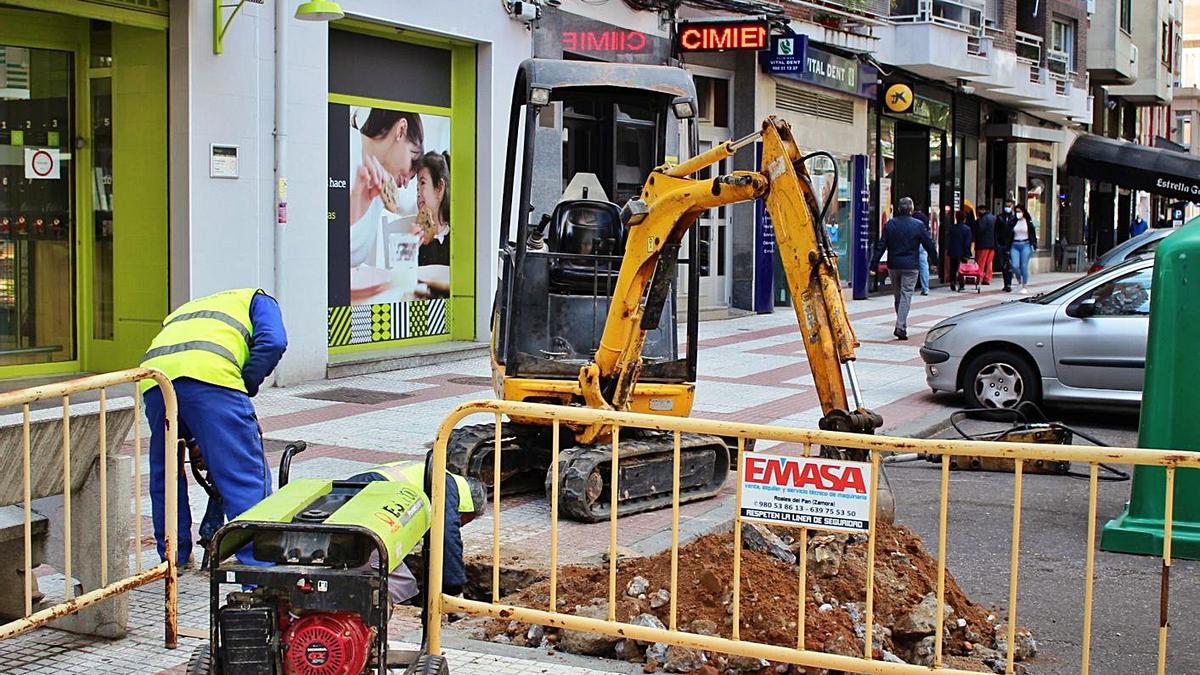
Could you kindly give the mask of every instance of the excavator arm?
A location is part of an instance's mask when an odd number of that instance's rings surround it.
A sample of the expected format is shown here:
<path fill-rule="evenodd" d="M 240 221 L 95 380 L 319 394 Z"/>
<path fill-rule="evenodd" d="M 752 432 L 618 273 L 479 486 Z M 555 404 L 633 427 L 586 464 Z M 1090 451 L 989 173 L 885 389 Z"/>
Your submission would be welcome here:
<path fill-rule="evenodd" d="M 649 177 L 639 198 L 627 204 L 622 215 L 628 226 L 626 248 L 596 356 L 580 370 L 579 381 L 586 404 L 599 409 L 625 409 L 641 372 L 643 340 L 661 318 L 663 301 L 675 276 L 680 242 L 704 210 L 763 197 L 771 217 L 823 414 L 821 428 L 871 433 L 883 423 L 879 416 L 864 408 L 852 368 L 858 341 L 849 322 L 837 275 L 837 258 L 822 227 L 812 215 L 820 211 L 801 154 L 786 122 L 769 116 L 760 132 L 739 140 L 727 142 L 675 166 L 658 167 Z M 763 144 L 763 162 L 760 172 L 741 171 L 701 181 L 690 177 L 760 139 Z M 580 441 L 590 443 L 608 432 L 597 425 L 580 431 Z M 856 407 L 850 408 L 844 372 L 848 374 Z"/>

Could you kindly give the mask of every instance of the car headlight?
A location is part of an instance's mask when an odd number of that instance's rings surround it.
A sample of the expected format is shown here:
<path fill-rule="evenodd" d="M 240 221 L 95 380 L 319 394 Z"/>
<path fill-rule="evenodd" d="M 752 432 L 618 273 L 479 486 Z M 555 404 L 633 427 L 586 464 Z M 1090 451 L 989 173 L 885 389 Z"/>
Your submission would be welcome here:
<path fill-rule="evenodd" d="M 927 333 L 925 341 L 927 344 L 932 343 L 940 339 L 950 332 L 954 328 L 954 324 L 936 327 Z"/>

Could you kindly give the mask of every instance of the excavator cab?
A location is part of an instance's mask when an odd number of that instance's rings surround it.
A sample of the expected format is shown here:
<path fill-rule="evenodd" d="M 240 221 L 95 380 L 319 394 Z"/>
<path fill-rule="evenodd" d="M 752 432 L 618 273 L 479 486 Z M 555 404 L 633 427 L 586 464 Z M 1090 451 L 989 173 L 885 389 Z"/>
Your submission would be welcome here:
<path fill-rule="evenodd" d="M 493 312 L 493 380 L 497 396 L 506 400 L 569 404 L 579 402 L 571 386 L 597 350 L 624 253 L 627 226 L 622 220 L 621 205 L 639 194 L 646 176 L 679 149 L 668 147 L 669 128 L 691 125 L 695 96 L 690 76 L 678 68 L 530 59 L 518 71 L 512 104 L 500 232 L 499 279 Z M 690 413 L 692 386 L 696 376 L 697 292 L 677 293 L 677 286 L 698 287 L 698 268 L 684 260 L 644 345 L 641 381 L 647 384 L 631 406 L 633 410 L 685 416 Z M 679 314 L 686 315 L 684 348 L 680 348 Z M 682 294 L 686 310 L 676 303 Z"/>
<path fill-rule="evenodd" d="M 628 223 L 621 206 L 638 197 L 650 172 L 695 147 L 695 89 L 689 73 L 673 67 L 532 59 L 525 61 L 517 73 L 511 107 L 503 199 L 501 203 L 497 292 L 493 306 L 491 351 L 494 389 L 502 400 L 589 406 L 581 393 L 581 372 L 597 355 L 625 252 Z M 640 373 L 626 407 L 637 412 L 682 416 L 691 414 L 696 373 L 699 268 L 694 264 L 700 243 L 692 236 L 683 255 L 672 255 L 658 278 L 660 298 L 641 323 L 646 327 Z M 564 515 L 584 521 L 608 518 L 608 484 L 599 478 L 612 446 L 604 435 L 580 439 L 579 429 L 562 427 L 560 504 Z M 670 446 L 661 439 L 635 437 L 632 432 L 622 437 L 622 514 L 666 506 L 672 495 L 655 486 L 670 485 Z M 502 483 L 505 493 L 543 488 L 552 456 L 549 428 L 535 420 L 510 419 L 503 424 Z M 722 438 L 686 434 L 682 445 L 683 501 L 716 495 L 729 472 L 729 452 Z M 449 441 L 449 467 L 492 484 L 493 425 L 457 428 Z"/>

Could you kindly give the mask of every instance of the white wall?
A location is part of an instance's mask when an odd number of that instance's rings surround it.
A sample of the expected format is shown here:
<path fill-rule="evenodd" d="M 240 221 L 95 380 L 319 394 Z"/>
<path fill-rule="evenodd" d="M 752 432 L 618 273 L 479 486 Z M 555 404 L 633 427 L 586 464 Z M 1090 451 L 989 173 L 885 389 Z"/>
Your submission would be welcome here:
<path fill-rule="evenodd" d="M 285 233 L 283 289 L 274 287 L 274 3 L 245 4 L 225 36 L 222 55 L 212 54 L 213 4 L 207 0 L 178 0 L 173 6 L 170 56 L 171 246 L 172 305 L 224 288 L 260 285 L 281 299 L 289 335 L 289 349 L 277 372 L 277 382 L 286 385 L 324 376 L 327 354 L 327 141 L 328 25 L 289 20 L 288 222 Z M 486 341 L 495 274 L 496 235 L 512 80 L 520 61 L 531 53 L 527 26 L 508 18 L 495 0 L 456 0 L 453 12 L 443 3 L 398 3 L 393 0 L 341 0 L 347 15 L 420 31 L 478 42 L 477 216 L 476 336 Z M 208 159 L 210 143 L 239 144 L 240 176 L 237 180 L 209 178 Z M 281 0 L 297 6 L 300 0 Z"/>

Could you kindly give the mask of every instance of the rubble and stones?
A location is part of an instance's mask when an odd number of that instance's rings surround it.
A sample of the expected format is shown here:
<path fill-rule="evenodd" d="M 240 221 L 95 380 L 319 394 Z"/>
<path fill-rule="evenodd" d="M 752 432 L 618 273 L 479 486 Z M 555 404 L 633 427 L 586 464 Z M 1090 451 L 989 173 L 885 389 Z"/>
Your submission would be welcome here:
<path fill-rule="evenodd" d="M 926 666 L 935 662 L 937 562 L 924 551 L 920 539 L 902 526 L 877 523 L 873 651 L 875 659 L 901 659 Z M 866 538 L 858 535 L 817 535 L 808 540 L 809 579 L 805 592 L 805 649 L 861 657 L 865 647 L 865 612 Z M 769 672 L 805 674 L 819 670 L 654 643 L 548 628 L 538 637 L 527 625 L 492 620 L 485 628 L 485 639 L 500 634 L 525 638 L 529 645 L 556 645 L 560 650 L 643 662 L 645 672 L 680 672 L 758 675 Z M 734 614 L 732 568 L 734 541 L 731 533 L 704 536 L 679 549 L 675 618 L 682 631 L 731 639 Z M 745 536 L 741 562 L 739 638 L 746 641 L 794 648 L 797 634 L 797 567 L 774 553 L 753 550 Z M 945 577 L 943 662 L 962 669 L 987 672 L 996 659 L 1004 661 L 1003 626 L 993 625 L 995 612 L 970 602 L 948 571 Z M 615 610 L 616 621 L 658 629 L 671 622 L 671 554 L 667 552 L 618 562 L 618 595 Z M 607 619 L 608 566 L 568 566 L 559 571 L 557 612 Z M 504 599 L 507 604 L 537 608 L 548 606 L 548 582 L 542 581 Z M 1021 627 L 1015 644 L 1020 661 L 1036 655 L 1036 643 L 1029 631 Z M 803 554 L 785 531 L 764 530 L 776 539 L 761 537 Z"/>

